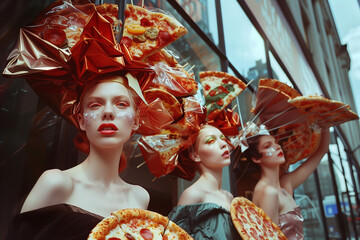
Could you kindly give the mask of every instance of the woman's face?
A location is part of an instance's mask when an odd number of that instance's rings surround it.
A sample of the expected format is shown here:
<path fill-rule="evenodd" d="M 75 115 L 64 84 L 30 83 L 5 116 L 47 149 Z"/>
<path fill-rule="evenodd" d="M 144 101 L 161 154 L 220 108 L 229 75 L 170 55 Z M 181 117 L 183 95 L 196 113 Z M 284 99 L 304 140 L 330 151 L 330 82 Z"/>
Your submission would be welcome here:
<path fill-rule="evenodd" d="M 276 142 L 275 138 L 269 135 L 266 135 L 259 138 L 258 151 L 261 155 L 261 158 L 258 160 L 264 165 L 277 165 L 281 164 L 285 162 L 285 158 L 284 153 L 280 145 Z"/>
<path fill-rule="evenodd" d="M 202 127 L 197 138 L 195 146 L 195 161 L 199 162 L 208 168 L 222 168 L 230 164 L 230 157 L 229 148 L 225 137 L 219 129 L 210 125 L 206 125 Z"/>
<path fill-rule="evenodd" d="M 102 82 L 97 84 L 86 92 L 83 98 L 83 112 L 79 117 L 79 123 L 81 130 L 85 131 L 90 143 L 97 146 L 106 148 L 109 147 L 116 147 L 125 143 L 130 138 L 132 131 L 137 130 L 138 125 L 133 100 L 131 95 L 128 89 L 120 83 L 116 82 Z"/>

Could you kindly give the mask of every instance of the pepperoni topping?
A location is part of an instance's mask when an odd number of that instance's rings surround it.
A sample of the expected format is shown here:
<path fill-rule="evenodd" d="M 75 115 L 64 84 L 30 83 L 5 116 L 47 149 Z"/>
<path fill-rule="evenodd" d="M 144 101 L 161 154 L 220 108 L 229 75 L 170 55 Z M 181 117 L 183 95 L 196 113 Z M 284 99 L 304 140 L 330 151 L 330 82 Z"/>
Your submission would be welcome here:
<path fill-rule="evenodd" d="M 128 240 L 136 240 L 135 237 L 134 238 L 131 234 L 127 233 L 126 232 L 125 236 L 127 239 Z"/>
<path fill-rule="evenodd" d="M 43 38 L 48 41 L 59 47 L 61 47 L 66 44 L 66 40 L 67 40 L 65 32 L 61 29 L 57 28 L 50 28 L 43 31 Z"/>
<path fill-rule="evenodd" d="M 208 85 L 207 85 L 203 88 L 207 91 L 211 90 L 210 89 L 210 86 Z"/>
<path fill-rule="evenodd" d="M 224 79 L 223 78 L 222 83 L 226 84 L 230 82 L 229 81 L 228 79 Z"/>
<path fill-rule="evenodd" d="M 147 27 L 155 25 L 153 24 L 155 23 L 151 22 L 146 18 L 142 18 L 140 21 L 140 25 L 144 27 Z"/>
<path fill-rule="evenodd" d="M 216 91 L 215 90 L 211 90 L 209 93 L 210 96 L 212 96 L 216 95 Z"/>
<path fill-rule="evenodd" d="M 122 43 L 128 48 L 130 48 L 132 44 L 132 39 L 128 37 L 124 36 L 123 38 L 122 36 L 120 43 Z"/>
<path fill-rule="evenodd" d="M 224 101 L 221 99 L 220 98 L 217 102 L 217 105 L 222 106 L 224 105 Z"/>
<path fill-rule="evenodd" d="M 243 214 L 244 212 L 242 208 L 238 206 L 237 208 L 236 208 L 238 213 Z"/>
<path fill-rule="evenodd" d="M 121 240 L 121 239 L 116 237 L 112 237 L 107 240 Z"/>
<path fill-rule="evenodd" d="M 144 228 L 140 230 L 140 234 L 144 239 L 145 240 L 151 240 L 153 239 L 153 235 L 151 231 L 148 229 Z"/>
<path fill-rule="evenodd" d="M 218 92 L 221 93 L 229 93 L 229 92 L 226 88 L 222 86 L 218 86 Z"/>
<path fill-rule="evenodd" d="M 166 45 L 173 41 L 173 37 L 168 32 L 164 31 L 159 31 L 158 37 L 159 39 L 159 43 L 157 43 L 161 46 Z"/>

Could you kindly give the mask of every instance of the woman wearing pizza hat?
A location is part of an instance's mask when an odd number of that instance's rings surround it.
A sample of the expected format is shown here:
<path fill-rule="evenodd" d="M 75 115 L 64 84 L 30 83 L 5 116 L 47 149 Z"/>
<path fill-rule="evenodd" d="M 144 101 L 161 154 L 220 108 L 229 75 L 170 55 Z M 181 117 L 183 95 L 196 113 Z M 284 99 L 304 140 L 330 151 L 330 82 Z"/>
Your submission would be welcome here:
<path fill-rule="evenodd" d="M 194 165 L 194 170 L 198 172 L 200 176 L 191 186 L 184 190 L 179 199 L 178 204 L 169 215 L 169 218 L 185 230 L 195 239 L 242 239 L 233 224 L 230 213 L 230 208 L 233 195 L 229 192 L 222 188 L 222 176 L 224 167 L 230 166 L 230 152 L 233 147 L 228 138 L 231 136 L 235 136 L 239 133 L 238 128 L 240 126 L 239 115 L 231 110 L 226 108 L 228 104 L 221 104 L 221 106 L 214 106 L 214 104 L 219 104 L 221 100 L 220 97 L 226 99 L 229 103 L 247 87 L 238 79 L 226 73 L 220 72 L 205 72 L 205 74 L 200 73 L 200 80 L 204 90 L 206 105 L 206 116 L 199 129 L 193 138 L 192 145 L 180 154 L 179 164 L 190 165 L 191 161 Z M 236 90 L 231 86 L 226 85 L 231 81 L 237 81 L 242 88 L 238 87 L 235 94 L 231 95 Z M 213 85 L 208 87 L 207 83 Z"/>
<path fill-rule="evenodd" d="M 320 143 L 317 149 L 296 170 L 286 173 L 282 173 L 282 166 L 286 163 L 285 154 L 282 148 L 274 137 L 268 133 L 263 125 L 260 131 L 255 130 L 253 134 L 247 139 L 245 144 L 249 147 L 242 153 L 241 158 L 246 158 L 248 162 L 252 162 L 259 166 L 261 172 L 261 176 L 255 187 L 253 194 L 252 202 L 264 210 L 267 215 L 271 218 L 273 222 L 277 224 L 288 239 L 303 239 L 303 219 L 300 210 L 293 197 L 294 189 L 301 185 L 314 171 L 328 150 L 330 138 L 330 134 L 328 128 L 322 130 Z"/>
<path fill-rule="evenodd" d="M 9 230 L 8 239 L 21 239 L 25 237 L 31 239 L 86 239 L 93 227 L 103 218 L 120 209 L 129 208 L 148 209 L 149 195 L 143 187 L 127 183 L 119 177 L 119 172 L 126 167 L 126 160 L 123 155 L 124 144 L 139 127 L 139 110 L 137 105 L 142 94 L 136 78 L 145 80 L 150 79 L 151 70 L 146 63 L 133 61 L 126 48 L 122 45 L 116 44 L 111 24 L 95 11 L 84 27 L 80 40 L 69 51 L 47 41 L 27 29 L 21 29 L 19 46 L 11 53 L 12 58 L 4 71 L 5 77 L 24 77 L 39 96 L 45 99 L 54 110 L 77 127 L 81 133 L 75 142 L 79 149 L 88 154 L 87 158 L 81 163 L 72 168 L 63 171 L 56 169 L 48 170 L 42 174 L 26 199 L 19 215 L 15 217 Z"/>
<path fill-rule="evenodd" d="M 184 190 L 178 202 L 178 206 L 173 209 L 169 216 L 169 218 L 186 231 L 195 239 L 241 239 L 232 222 L 230 214 L 230 206 L 233 199 L 233 195 L 222 188 L 222 178 L 223 168 L 230 164 L 230 148 L 225 136 L 217 127 L 205 123 L 201 128 L 190 153 L 190 157 L 196 164 L 196 168 L 200 176 L 190 187 Z"/>

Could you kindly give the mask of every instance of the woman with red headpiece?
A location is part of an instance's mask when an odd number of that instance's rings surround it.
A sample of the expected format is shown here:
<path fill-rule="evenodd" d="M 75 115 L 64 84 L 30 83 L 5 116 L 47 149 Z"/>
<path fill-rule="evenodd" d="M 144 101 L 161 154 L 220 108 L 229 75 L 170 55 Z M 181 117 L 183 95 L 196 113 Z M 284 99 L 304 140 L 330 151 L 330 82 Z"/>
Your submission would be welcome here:
<path fill-rule="evenodd" d="M 230 208 L 233 195 L 222 187 L 223 168 L 230 165 L 230 152 L 232 145 L 226 136 L 234 136 L 238 134 L 239 118 L 237 114 L 226 108 L 231 101 L 246 88 L 246 85 L 240 80 L 226 73 L 220 72 L 205 72 L 200 74 L 200 80 L 203 86 L 207 112 L 206 111 L 207 119 L 202 124 L 193 140 L 192 146 L 186 150 L 187 155 L 187 161 L 192 161 L 195 165 L 195 169 L 200 175 L 196 181 L 182 193 L 179 199 L 178 204 L 169 215 L 169 218 L 189 233 L 195 239 L 242 239 L 233 225 L 230 213 Z M 236 91 L 234 85 L 231 81 L 236 82 Z"/>
<path fill-rule="evenodd" d="M 149 202 L 149 194 L 143 187 L 127 183 L 120 178 L 119 172 L 126 167 L 126 160 L 122 155 L 124 144 L 139 127 L 138 95 L 142 95 L 140 89 L 134 76 L 139 73 L 144 77 L 148 76 L 150 71 L 147 64 L 133 61 L 123 45 L 116 44 L 111 24 L 98 14 L 92 6 L 94 13 L 85 25 L 80 40 L 70 50 L 58 47 L 27 29 L 22 29 L 18 48 L 13 51 L 11 60 L 4 71 L 4 75 L 8 77 L 25 77 L 37 94 L 45 99 L 54 110 L 79 128 L 84 141 L 79 145 L 88 155 L 84 161 L 72 168 L 63 171 L 56 169 L 47 170 L 40 177 L 26 199 L 21 210 L 21 214 L 16 216 L 10 227 L 7 239 L 86 239 L 93 227 L 103 218 L 120 209 L 131 208 L 147 209 Z M 64 3 L 64 7 L 69 7 L 69 3 Z M 25 61 L 17 61 L 25 58 L 29 58 Z M 29 49 L 20 50 L 24 46 Z M 71 6 L 70 10 L 77 9 Z"/>
<path fill-rule="evenodd" d="M 292 172 L 281 174 L 281 167 L 285 162 L 285 155 L 281 147 L 273 136 L 266 134 L 265 135 L 260 133 L 247 139 L 248 148 L 242 153 L 242 157 L 247 158 L 247 161 L 251 161 L 260 166 L 261 176 L 255 187 L 252 202 L 264 210 L 267 215 L 271 218 L 273 222 L 277 224 L 288 239 L 303 239 L 303 219 L 300 210 L 293 197 L 294 189 L 301 185 L 314 171 L 325 154 L 328 150 L 330 135 L 328 128 L 322 131 L 320 144 L 316 151 L 311 155 L 308 158 L 302 165 Z"/>

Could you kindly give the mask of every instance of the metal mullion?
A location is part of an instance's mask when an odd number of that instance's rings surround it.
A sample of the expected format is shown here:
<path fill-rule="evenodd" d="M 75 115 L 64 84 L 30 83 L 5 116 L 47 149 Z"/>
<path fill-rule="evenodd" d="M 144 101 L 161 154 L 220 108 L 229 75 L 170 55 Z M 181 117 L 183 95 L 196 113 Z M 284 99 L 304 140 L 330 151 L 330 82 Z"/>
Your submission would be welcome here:
<path fill-rule="evenodd" d="M 264 44 L 266 60 L 266 64 L 269 78 L 273 79 L 273 73 L 270 61 L 269 50 L 270 52 L 270 43 L 268 39 L 264 39 Z"/>
<path fill-rule="evenodd" d="M 357 237 L 358 235 L 356 227 L 355 220 L 353 212 L 352 207 L 350 196 L 347 183 L 347 180 L 345 176 L 345 170 L 342 162 L 342 158 L 340 152 L 340 150 L 337 137 L 335 135 L 335 140 L 337 148 L 340 161 L 340 163 L 343 174 L 344 182 L 345 180 L 346 193 L 349 203 L 350 210 L 351 216 L 351 220 L 354 230 L 355 236 Z M 349 235 L 350 239 L 351 238 L 351 234 L 350 225 L 348 225 Z M 344 208 L 345 210 L 345 206 L 344 204 Z M 346 217 L 346 214 L 345 215 Z"/>
<path fill-rule="evenodd" d="M 226 54 L 225 40 L 223 24 L 222 17 L 221 5 L 220 0 L 215 0 L 215 2 L 216 8 L 215 6 L 216 12 L 217 23 L 218 29 L 218 35 L 219 47 L 222 52 Z M 227 72 L 228 68 L 228 60 L 227 58 L 223 59 L 221 57 L 221 70 Z"/>
<path fill-rule="evenodd" d="M 321 190 L 319 180 L 317 169 L 314 172 L 315 185 L 317 192 L 319 205 L 320 207 L 321 218 L 323 222 L 323 229 L 326 240 L 330 239 L 329 238 L 328 227 L 324 210 L 324 206 L 323 206 Z"/>
<path fill-rule="evenodd" d="M 342 237 L 346 237 L 346 232 L 344 228 L 343 221 L 343 214 L 341 210 L 341 206 L 339 196 L 338 189 L 335 176 L 333 164 L 333 160 L 332 160 L 330 152 L 327 153 L 328 157 L 328 161 L 331 177 L 334 193 L 336 201 L 336 205 L 337 207 L 338 213 L 336 216 L 337 221 L 339 226 Z"/>
<path fill-rule="evenodd" d="M 355 181 L 355 178 L 353 170 L 352 163 L 353 159 L 350 153 L 348 152 L 347 151 L 348 164 L 349 164 L 351 179 L 352 177 L 353 185 L 355 186 L 353 186 L 355 194 L 355 198 L 357 206 L 360 206 L 360 202 L 359 195 L 357 188 L 357 185 Z M 360 216 L 360 211 L 359 207 L 357 208 L 358 216 Z"/>

